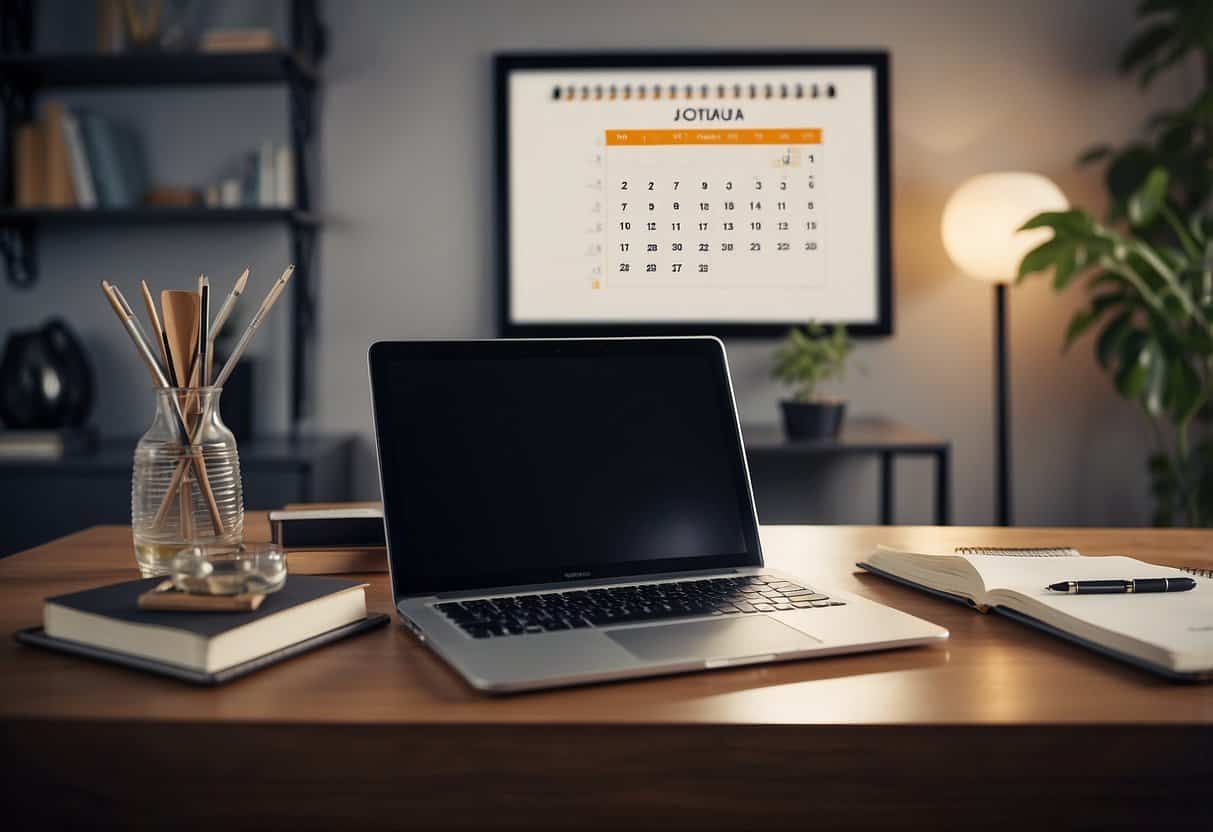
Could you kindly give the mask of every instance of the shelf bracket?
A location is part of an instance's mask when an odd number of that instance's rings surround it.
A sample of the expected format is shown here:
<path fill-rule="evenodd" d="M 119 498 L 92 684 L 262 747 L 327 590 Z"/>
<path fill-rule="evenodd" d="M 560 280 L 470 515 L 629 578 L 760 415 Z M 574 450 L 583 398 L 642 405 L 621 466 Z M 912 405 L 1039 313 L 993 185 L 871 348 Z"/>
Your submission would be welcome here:
<path fill-rule="evenodd" d="M 37 264 L 33 225 L 28 223 L 0 227 L 0 253 L 3 257 L 6 277 L 11 284 L 19 288 L 29 288 L 37 281 Z"/>
<path fill-rule="evenodd" d="M 291 236 L 292 258 L 295 265 L 295 273 L 292 281 L 291 332 L 291 391 L 290 414 L 292 432 L 296 432 L 305 414 L 308 390 L 309 347 L 315 335 L 315 292 L 312 283 L 313 265 L 317 234 L 316 229 L 308 223 L 295 221 L 291 223 Z"/>

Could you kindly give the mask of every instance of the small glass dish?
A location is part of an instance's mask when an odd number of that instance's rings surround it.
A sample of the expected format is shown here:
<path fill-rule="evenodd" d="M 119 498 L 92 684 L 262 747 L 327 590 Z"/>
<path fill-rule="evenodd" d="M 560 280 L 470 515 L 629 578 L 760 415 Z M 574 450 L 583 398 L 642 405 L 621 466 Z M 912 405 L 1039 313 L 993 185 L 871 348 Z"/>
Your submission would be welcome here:
<path fill-rule="evenodd" d="M 287 578 L 286 554 L 276 544 L 242 544 L 238 546 L 193 546 L 180 550 L 172 559 L 170 567 L 174 587 L 178 590 L 194 594 L 215 595 L 268 594 L 281 589 Z"/>

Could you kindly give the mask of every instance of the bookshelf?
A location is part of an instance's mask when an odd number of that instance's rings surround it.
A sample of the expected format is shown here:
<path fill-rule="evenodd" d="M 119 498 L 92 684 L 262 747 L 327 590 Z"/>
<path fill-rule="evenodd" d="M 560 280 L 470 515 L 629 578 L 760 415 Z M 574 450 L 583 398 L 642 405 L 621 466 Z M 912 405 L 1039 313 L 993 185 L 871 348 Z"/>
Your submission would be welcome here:
<path fill-rule="evenodd" d="M 38 228 L 104 225 L 119 228 L 193 224 L 202 225 L 231 223 L 281 225 L 289 236 L 291 257 L 297 268 L 291 283 L 290 324 L 289 410 L 291 433 L 296 433 L 305 412 L 315 314 L 313 257 L 320 221 L 311 211 L 310 150 L 315 134 L 317 93 L 320 77 L 316 67 L 325 52 L 326 31 L 319 17 L 315 0 L 289 0 L 289 45 L 285 49 L 245 53 L 137 52 L 117 53 L 33 53 L 34 0 L 14 0 L 0 4 L 0 100 L 4 122 L 0 137 L 3 186 L 0 196 L 0 249 L 5 277 L 14 285 L 33 288 L 38 280 Z M 189 86 L 232 87 L 255 84 L 282 84 L 288 96 L 289 142 L 293 150 L 295 208 L 264 208 L 142 207 L 118 209 L 13 208 L 12 145 L 15 126 L 33 118 L 37 96 L 48 90 L 115 88 L 145 88 L 152 90 Z"/>

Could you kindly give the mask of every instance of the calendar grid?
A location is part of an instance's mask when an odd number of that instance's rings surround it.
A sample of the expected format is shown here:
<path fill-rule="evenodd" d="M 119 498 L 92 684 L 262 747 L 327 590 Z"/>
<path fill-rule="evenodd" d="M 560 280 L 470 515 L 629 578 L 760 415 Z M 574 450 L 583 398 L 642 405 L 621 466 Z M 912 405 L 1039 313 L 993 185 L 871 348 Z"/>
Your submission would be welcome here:
<path fill-rule="evenodd" d="M 822 129 L 813 127 L 718 130 L 607 130 L 603 136 L 603 197 L 606 204 L 602 288 L 655 289 L 683 288 L 728 290 L 820 286 L 825 280 L 825 252 L 822 244 L 822 217 L 815 196 L 823 163 Z"/>

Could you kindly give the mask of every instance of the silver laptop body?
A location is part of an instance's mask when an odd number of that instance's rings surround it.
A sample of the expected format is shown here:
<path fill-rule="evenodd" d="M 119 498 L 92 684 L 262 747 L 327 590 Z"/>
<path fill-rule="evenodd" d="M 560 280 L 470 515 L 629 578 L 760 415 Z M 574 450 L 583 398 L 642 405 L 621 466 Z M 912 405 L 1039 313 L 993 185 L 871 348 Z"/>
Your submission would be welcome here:
<path fill-rule="evenodd" d="M 368 351 L 377 448 L 395 606 L 404 624 L 478 690 L 501 693 L 926 644 L 948 638 L 946 629 L 874 602 L 763 568 L 756 514 L 723 343 L 705 337 L 377 342 Z M 621 550 L 635 540 L 639 559 Z M 686 401 L 698 406 L 675 413 Z"/>

